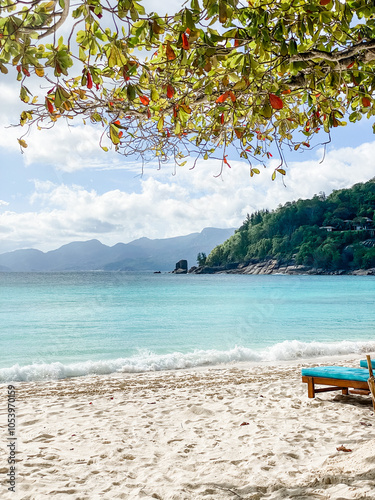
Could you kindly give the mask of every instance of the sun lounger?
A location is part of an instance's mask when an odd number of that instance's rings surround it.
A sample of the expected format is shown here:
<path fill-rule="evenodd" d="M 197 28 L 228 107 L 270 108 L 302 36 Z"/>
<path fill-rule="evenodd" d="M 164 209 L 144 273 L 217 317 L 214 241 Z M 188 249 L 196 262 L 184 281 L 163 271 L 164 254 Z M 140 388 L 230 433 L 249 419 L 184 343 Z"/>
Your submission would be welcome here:
<path fill-rule="evenodd" d="M 351 393 L 367 395 L 370 393 L 368 382 L 369 376 L 369 370 L 362 368 L 354 368 L 335 366 L 321 366 L 323 367 L 306 368 L 302 369 L 302 381 L 308 384 L 308 398 L 314 398 L 316 393 L 341 390 L 343 394 L 349 394 L 349 388 Z M 314 387 L 317 385 L 327 386 L 329 387 L 318 388 Z"/>
<path fill-rule="evenodd" d="M 367 360 L 361 360 L 360 363 L 360 367 L 364 368 L 368 368 L 368 365 Z M 373 369 L 375 369 L 375 360 L 371 360 L 371 364 Z"/>

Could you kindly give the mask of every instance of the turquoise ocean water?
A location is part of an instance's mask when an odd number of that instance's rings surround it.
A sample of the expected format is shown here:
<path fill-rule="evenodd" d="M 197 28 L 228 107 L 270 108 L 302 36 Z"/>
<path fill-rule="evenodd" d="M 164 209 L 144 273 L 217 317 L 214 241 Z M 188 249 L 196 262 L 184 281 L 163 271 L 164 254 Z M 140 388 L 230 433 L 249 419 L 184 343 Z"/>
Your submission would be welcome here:
<path fill-rule="evenodd" d="M 81 272 L 77 273 L 0 273 L 0 382 L 51 379 L 118 372 L 139 372 L 218 364 L 233 361 L 273 361 L 311 358 L 324 355 L 348 354 L 375 351 L 375 279 L 371 277 L 341 276 L 305 276 L 187 275 L 132 273 Z"/>

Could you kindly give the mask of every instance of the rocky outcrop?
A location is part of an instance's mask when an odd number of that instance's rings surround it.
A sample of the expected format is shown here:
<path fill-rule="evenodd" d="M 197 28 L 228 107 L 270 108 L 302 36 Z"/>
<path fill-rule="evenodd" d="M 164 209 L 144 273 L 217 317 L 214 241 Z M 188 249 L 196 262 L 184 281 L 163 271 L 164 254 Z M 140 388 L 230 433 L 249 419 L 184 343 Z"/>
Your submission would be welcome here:
<path fill-rule="evenodd" d="M 298 275 L 304 274 L 311 275 L 341 275 L 345 274 L 362 275 L 375 275 L 375 268 L 363 270 L 364 269 L 348 271 L 350 270 L 340 270 L 330 271 L 323 269 L 315 268 L 310 266 L 298 265 L 292 260 L 285 262 L 275 260 L 258 261 L 253 261 L 246 263 L 232 263 L 225 266 L 210 267 L 206 266 L 198 267 L 194 266 L 189 271 L 189 273 L 200 274 L 213 274 L 218 273 L 235 274 L 264 275 L 275 274 Z"/>
<path fill-rule="evenodd" d="M 175 268 L 172 272 L 172 273 L 179 274 L 187 274 L 188 270 L 188 264 L 187 260 L 181 260 L 176 263 Z"/>
<path fill-rule="evenodd" d="M 228 273 L 232 273 L 239 274 L 238 268 L 239 264 L 237 263 L 228 263 L 227 265 L 223 266 L 217 266 L 213 267 L 205 266 L 198 266 L 200 267 L 194 266 L 189 269 L 189 273 L 198 274 L 207 274 Z"/>
<path fill-rule="evenodd" d="M 353 271 L 351 274 L 356 275 L 362 276 L 369 275 L 375 276 L 375 268 L 370 268 L 372 269 L 364 269 L 366 270 L 361 269 Z"/>

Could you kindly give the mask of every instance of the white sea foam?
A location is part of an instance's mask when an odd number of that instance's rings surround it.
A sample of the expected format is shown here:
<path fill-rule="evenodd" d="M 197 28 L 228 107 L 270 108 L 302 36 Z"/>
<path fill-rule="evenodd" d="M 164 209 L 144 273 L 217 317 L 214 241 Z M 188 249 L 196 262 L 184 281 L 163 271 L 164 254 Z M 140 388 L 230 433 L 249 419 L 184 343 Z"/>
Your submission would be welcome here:
<path fill-rule="evenodd" d="M 307 343 L 294 340 L 276 344 L 266 349 L 259 351 L 237 346 L 227 351 L 211 350 L 198 350 L 188 353 L 175 352 L 168 354 L 156 354 L 149 351 L 142 351 L 137 355 L 127 358 L 120 358 L 112 360 L 89 361 L 67 364 L 58 362 L 20 366 L 18 363 L 9 368 L 0 369 L 0 383 L 5 383 L 13 381 L 34 381 L 60 379 L 90 375 L 109 374 L 119 372 L 135 373 L 188 368 L 234 362 L 247 361 L 260 362 L 265 361 L 285 361 L 299 359 L 306 359 L 324 356 L 359 354 L 375 351 L 375 341 L 361 342 L 345 341 L 334 343 L 311 342 Z"/>

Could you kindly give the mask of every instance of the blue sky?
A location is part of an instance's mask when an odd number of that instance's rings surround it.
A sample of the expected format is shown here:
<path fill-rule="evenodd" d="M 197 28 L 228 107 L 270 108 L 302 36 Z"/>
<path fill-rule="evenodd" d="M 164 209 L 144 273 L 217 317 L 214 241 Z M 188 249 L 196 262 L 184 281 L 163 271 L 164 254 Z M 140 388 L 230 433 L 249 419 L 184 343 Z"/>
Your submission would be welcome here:
<path fill-rule="evenodd" d="M 166 165 L 160 171 L 155 164 L 149 164 L 141 177 L 141 166 L 113 152 L 105 153 L 97 146 L 101 131 L 99 126 L 77 124 L 71 129 L 62 123 L 47 131 L 33 130 L 27 140 L 30 147 L 21 155 L 17 140 L 21 133 L 21 128 L 5 128 L 12 123 L 16 123 L 23 104 L 18 101 L 19 89 L 11 79 L 0 75 L 0 253 L 21 248 L 37 248 L 44 251 L 51 250 L 71 241 L 83 241 L 95 238 L 108 245 L 130 241 L 139 237 L 162 238 L 182 235 L 201 230 L 205 227 L 238 227 L 249 212 L 264 208 L 272 209 L 287 201 L 310 197 L 323 190 L 327 195 L 333 190 L 351 186 L 357 182 L 364 182 L 375 176 L 375 137 L 372 133 L 372 122 L 364 120 L 354 125 L 333 130 L 332 143 L 328 145 L 325 160 L 321 165 L 322 148 L 301 154 L 297 152 L 288 156 L 288 169 L 284 187 L 280 175 L 276 181 L 271 181 L 272 168 L 261 171 L 261 175 L 251 178 L 245 163 L 229 157 L 232 169 L 225 169 L 221 178 L 213 177 L 220 171 L 220 163 L 200 161 L 194 170 L 189 170 L 189 165 L 179 168 L 174 176 L 174 165 Z M 171 2 L 170 10 L 179 3 Z"/>

